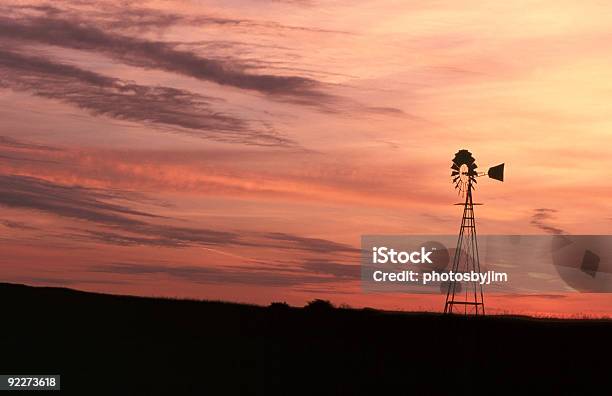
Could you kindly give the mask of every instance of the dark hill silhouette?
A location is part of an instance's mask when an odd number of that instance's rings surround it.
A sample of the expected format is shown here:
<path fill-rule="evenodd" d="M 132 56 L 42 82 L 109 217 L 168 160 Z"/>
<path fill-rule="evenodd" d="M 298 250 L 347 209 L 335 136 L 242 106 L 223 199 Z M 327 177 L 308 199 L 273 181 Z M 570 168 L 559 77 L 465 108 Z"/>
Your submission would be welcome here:
<path fill-rule="evenodd" d="M 608 394 L 612 335 L 612 322 L 605 320 L 548 320 L 519 317 L 498 317 L 470 318 L 420 313 L 404 313 L 334 308 L 319 302 L 315 309 L 296 308 L 281 304 L 265 307 L 218 302 L 144 298 L 87 293 L 68 289 L 0 284 L 2 315 L 0 335 L 0 374 L 62 374 L 62 393 L 84 394 L 165 394 L 170 395 L 193 394 L 389 394 L 438 394 L 461 393 L 483 394 L 518 393 L 584 394 L 597 391 Z"/>

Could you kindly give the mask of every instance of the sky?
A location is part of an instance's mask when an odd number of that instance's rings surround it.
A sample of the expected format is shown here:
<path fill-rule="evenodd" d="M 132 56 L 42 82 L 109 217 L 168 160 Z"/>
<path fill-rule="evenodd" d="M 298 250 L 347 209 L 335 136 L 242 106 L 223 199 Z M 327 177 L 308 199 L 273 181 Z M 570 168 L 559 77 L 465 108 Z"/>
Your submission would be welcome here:
<path fill-rule="evenodd" d="M 249 0 L 235 1 L 8 1 L 0 4 L 0 261 L 2 281 L 125 294 L 223 300 L 261 304 L 282 300 L 296 306 L 318 297 L 356 307 L 408 310 L 442 310 L 444 297 L 362 293 L 359 281 L 359 242 L 363 234 L 456 234 L 462 211 L 449 177 L 450 162 L 457 149 L 469 148 L 481 168 L 506 162 L 506 181 L 483 180 L 475 193 L 479 234 L 609 234 L 612 226 L 609 148 L 612 144 L 612 8 L 603 1 L 522 1 L 518 2 Z M 572 316 L 612 314 L 612 299 L 607 295 L 573 293 L 551 296 L 488 296 L 490 312 Z"/>

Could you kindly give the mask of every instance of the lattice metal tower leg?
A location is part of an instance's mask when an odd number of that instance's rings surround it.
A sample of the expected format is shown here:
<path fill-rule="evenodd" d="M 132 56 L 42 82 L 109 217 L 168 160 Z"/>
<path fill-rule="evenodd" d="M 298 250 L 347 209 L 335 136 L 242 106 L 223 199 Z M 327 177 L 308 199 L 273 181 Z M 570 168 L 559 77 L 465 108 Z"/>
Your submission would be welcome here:
<path fill-rule="evenodd" d="M 474 211 L 474 207 L 472 199 L 472 186 L 470 181 L 467 188 L 462 221 L 461 225 L 452 267 L 452 272 L 457 273 L 466 273 L 475 272 L 480 273 L 480 268 Z M 459 313 L 479 315 L 485 315 L 483 290 L 482 285 L 478 282 L 463 282 L 461 286 L 465 287 L 465 292 L 459 288 L 458 282 L 451 281 L 448 288 L 445 305 L 444 313 Z M 458 310 L 456 306 L 464 306 Z"/>

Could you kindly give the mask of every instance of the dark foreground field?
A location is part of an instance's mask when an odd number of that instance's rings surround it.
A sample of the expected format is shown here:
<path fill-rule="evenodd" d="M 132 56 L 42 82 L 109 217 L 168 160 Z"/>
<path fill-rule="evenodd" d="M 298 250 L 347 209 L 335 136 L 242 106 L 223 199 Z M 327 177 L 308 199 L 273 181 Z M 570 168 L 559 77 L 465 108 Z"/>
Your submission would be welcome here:
<path fill-rule="evenodd" d="M 1 324 L 0 329 L 0 374 L 62 374 L 62 391 L 85 395 L 162 394 L 314 394 L 495 394 L 504 393 L 531 394 L 576 394 L 612 392 L 611 371 L 612 321 L 537 320 L 505 317 L 468 318 L 425 314 L 385 313 L 371 310 L 268 308 L 235 304 L 110 296 L 55 288 L 38 288 L 0 283 Z"/>

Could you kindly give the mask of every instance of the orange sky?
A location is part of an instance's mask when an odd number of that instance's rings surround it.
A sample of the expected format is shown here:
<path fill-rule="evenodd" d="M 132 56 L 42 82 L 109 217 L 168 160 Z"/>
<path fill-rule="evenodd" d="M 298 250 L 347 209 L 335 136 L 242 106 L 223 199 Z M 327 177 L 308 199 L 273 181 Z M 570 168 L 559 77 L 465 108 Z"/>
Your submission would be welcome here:
<path fill-rule="evenodd" d="M 87 5 L 77 1 L 6 1 L 0 7 L 0 225 L 4 281 L 121 293 L 221 299 L 262 304 L 282 300 L 299 305 L 318 296 L 349 305 L 401 309 L 440 309 L 441 296 L 362 295 L 357 277 L 336 270 L 358 265 L 359 238 L 363 234 L 454 234 L 459 226 L 460 212 L 448 175 L 451 158 L 459 148 L 469 148 L 482 168 L 506 162 L 506 182 L 483 181 L 476 193 L 480 234 L 539 234 L 555 229 L 572 234 L 610 234 L 610 148 L 612 144 L 612 56 L 608 50 L 612 32 L 612 8 L 604 2 L 536 1 L 532 2 L 448 1 L 410 2 L 356 1 L 176 1 L 142 1 L 129 7 L 116 0 Z M 575 294 L 562 297 L 489 298 L 492 311 L 569 315 L 611 315 L 610 296 Z M 539 209 L 552 209 L 545 224 L 533 221 Z"/>

